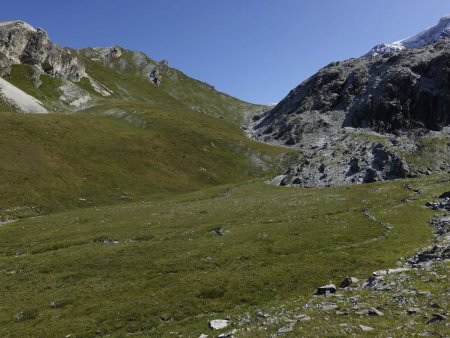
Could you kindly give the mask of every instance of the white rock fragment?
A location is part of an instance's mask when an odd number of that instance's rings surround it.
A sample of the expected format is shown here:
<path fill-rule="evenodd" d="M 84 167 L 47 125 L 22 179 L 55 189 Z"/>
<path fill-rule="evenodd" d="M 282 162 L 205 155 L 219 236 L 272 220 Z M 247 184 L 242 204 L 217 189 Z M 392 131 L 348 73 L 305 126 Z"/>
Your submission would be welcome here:
<path fill-rule="evenodd" d="M 363 325 L 359 325 L 359 328 L 364 332 L 368 332 L 373 330 L 373 328 L 368 326 Z"/>
<path fill-rule="evenodd" d="M 226 328 L 229 326 L 229 322 L 228 320 L 220 319 L 217 319 L 209 321 L 209 325 L 211 329 L 216 330 L 221 330 Z"/>
<path fill-rule="evenodd" d="M 89 93 L 80 88 L 76 85 L 69 81 L 65 81 L 63 85 L 58 88 L 61 93 L 60 100 L 69 104 L 70 106 L 79 107 L 87 103 L 92 99 Z"/>
<path fill-rule="evenodd" d="M 373 276 L 376 277 L 384 276 L 399 273 L 404 272 L 410 270 L 407 268 L 397 268 L 393 269 L 379 270 L 372 273 Z"/>

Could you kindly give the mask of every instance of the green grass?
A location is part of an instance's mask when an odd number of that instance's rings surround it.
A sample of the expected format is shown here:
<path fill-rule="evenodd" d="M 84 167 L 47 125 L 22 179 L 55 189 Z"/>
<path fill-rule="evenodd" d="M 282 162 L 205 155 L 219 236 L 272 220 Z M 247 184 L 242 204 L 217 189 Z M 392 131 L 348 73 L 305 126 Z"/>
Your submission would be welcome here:
<path fill-rule="evenodd" d="M 11 74 L 4 79 L 40 101 L 50 110 L 60 110 L 64 105 L 58 100 L 61 95 L 57 88 L 62 85 L 62 80 L 53 78 L 47 75 L 41 75 L 40 78 L 43 84 L 38 88 L 34 87 L 31 79 L 33 70 L 31 65 L 14 65 L 13 64 Z"/>
<path fill-rule="evenodd" d="M 136 200 L 148 195 L 194 191 L 205 187 L 246 180 L 271 174 L 284 150 L 250 141 L 234 127 L 216 119 L 200 113 L 181 114 L 147 111 L 143 110 L 141 118 L 145 122 L 146 128 L 136 128 L 131 124 L 113 117 L 95 116 L 87 114 L 65 115 L 58 114 L 32 115 L 9 113 L 0 113 L 0 151 L 2 158 L 0 165 L 0 190 L 2 197 L 0 201 L 0 210 L 22 207 L 54 211 L 66 208 L 110 204 L 122 201 Z M 262 161 L 264 168 L 250 159 L 250 155 Z"/>
<path fill-rule="evenodd" d="M 434 214 L 423 204 L 448 188 L 449 174 L 366 185 L 323 189 L 283 188 L 265 185 L 264 179 L 282 171 L 283 166 L 301 156 L 297 151 L 252 142 L 237 127 L 262 107 L 237 100 L 172 68 L 170 76 L 164 76 L 160 87 L 151 84 L 132 61 L 132 52 L 124 51 L 125 69 L 117 59 L 109 65 L 87 58 L 84 53 L 72 51 L 85 61 L 89 75 L 113 91 L 111 97 L 101 97 L 85 78 L 78 85 L 92 95 L 92 105 L 75 114 L 30 115 L 0 112 L 0 221 L 18 218 L 17 222 L 0 225 L 0 337 L 58 337 L 135 336 L 167 337 L 173 331 L 190 338 L 208 332 L 207 321 L 214 318 L 238 317 L 261 308 L 298 306 L 294 300 L 309 297 L 317 286 L 333 281 L 338 284 L 347 274 L 364 278 L 375 270 L 394 266 L 399 258 L 409 256 L 431 239 L 431 232 L 426 223 Z M 43 75 L 41 88 L 32 87 L 29 66 L 14 66 L 9 81 L 39 99 L 50 109 L 67 110 L 59 101 L 61 81 Z M 446 140 L 426 140 L 422 141 L 423 150 L 410 158 L 423 166 L 434 157 L 445 158 Z M 323 318 L 315 318 L 311 323 L 296 330 L 298 335 L 316 335 L 323 328 L 334 337 L 341 334 L 332 324 L 322 324 Z M 365 212 L 394 227 L 390 232 L 366 216 Z M 407 182 L 424 193 L 416 195 L 402 186 Z M 0 102 L 0 110 L 12 110 L 7 104 Z M 214 228 L 223 231 L 225 236 L 214 235 Z"/>
<path fill-rule="evenodd" d="M 272 304 L 282 304 L 298 296 L 311 294 L 316 287 L 329 281 L 340 281 L 345 275 L 368 276 L 374 270 L 394 266 L 399 257 L 410 255 L 432 236 L 426 222 L 434 213 L 422 207 L 425 202 L 445 189 L 449 175 L 406 182 L 424 190 L 424 195 L 414 196 L 402 186 L 406 181 L 385 182 L 377 184 L 318 190 L 274 187 L 258 183 L 222 186 L 187 194 L 107 207 L 92 207 L 12 223 L 1 227 L 0 285 L 2 292 L 2 303 L 0 307 L 0 335 L 23 337 L 38 333 L 48 336 L 74 334 L 78 337 L 91 337 L 110 334 L 118 337 L 137 332 L 142 336 L 168 337 L 171 331 L 195 337 L 208 330 L 206 321 L 215 317 L 233 316 Z M 395 228 L 387 237 L 371 242 L 386 230 L 363 215 L 365 208 L 380 221 L 391 223 Z M 15 315 L 20 312 L 33 314 L 32 318 L 15 323 Z M 222 237 L 210 233 L 214 228 L 222 228 L 226 234 Z M 54 301 L 64 304 L 56 308 L 49 306 Z"/>
<path fill-rule="evenodd" d="M 106 86 L 114 92 L 111 97 L 103 98 L 91 91 L 96 99 L 97 104 L 116 104 L 118 100 L 122 102 L 144 102 L 151 105 L 156 109 L 170 111 L 197 112 L 225 120 L 238 125 L 244 122 L 246 111 L 249 117 L 252 112 L 259 110 L 261 106 L 248 103 L 219 92 L 202 82 L 189 77 L 177 69 L 171 68 L 170 75 L 162 74 L 163 78 L 160 87 L 150 83 L 142 69 L 138 69 L 133 61 L 133 52 L 124 50 L 124 54 L 118 59 L 112 60 L 111 64 L 106 64 L 99 60 L 93 60 L 85 56 L 85 52 L 81 51 L 78 56 L 85 62 L 87 73 L 100 83 Z M 147 56 L 147 62 L 151 64 L 156 63 Z M 89 90 L 88 85 L 81 83 L 82 87 Z M 125 61 L 125 68 L 121 65 L 120 60 Z"/>
<path fill-rule="evenodd" d="M 171 68 L 169 75 L 162 74 L 163 78 L 160 86 L 152 84 L 145 73 L 144 69 L 138 67 L 133 58 L 133 52 L 124 50 L 120 59 L 112 60 L 109 64 L 99 60 L 94 60 L 86 56 L 88 49 L 79 51 L 73 50 L 71 52 L 85 63 L 87 74 L 101 85 L 105 86 L 112 91 L 112 96 L 104 97 L 95 91 L 86 77 L 75 84 L 89 93 L 92 98 L 88 105 L 90 109 L 99 112 L 106 106 L 113 106 L 124 103 L 150 106 L 155 110 L 167 112 L 201 113 L 221 119 L 236 125 L 240 125 L 254 113 L 262 108 L 262 106 L 245 102 L 215 90 L 210 86 L 186 75 L 177 69 Z M 29 65 L 13 65 L 11 73 L 6 80 L 41 101 L 48 110 L 62 112 L 78 110 L 78 108 L 69 106 L 60 100 L 61 93 L 58 88 L 63 84 L 63 79 L 56 79 L 46 75 L 40 75 L 42 85 L 38 88 L 34 87 L 32 80 L 33 67 Z M 10 111 L 10 107 L 0 103 L 0 107 Z M 156 64 L 152 59 L 145 57 L 149 64 Z"/>
<path fill-rule="evenodd" d="M 427 171 L 429 167 L 430 168 L 436 167 L 440 165 L 444 168 L 450 161 L 450 135 L 429 136 L 431 135 L 420 138 L 418 141 L 418 150 L 414 153 L 404 154 L 407 162 L 411 164 L 415 167 L 423 171 Z"/>

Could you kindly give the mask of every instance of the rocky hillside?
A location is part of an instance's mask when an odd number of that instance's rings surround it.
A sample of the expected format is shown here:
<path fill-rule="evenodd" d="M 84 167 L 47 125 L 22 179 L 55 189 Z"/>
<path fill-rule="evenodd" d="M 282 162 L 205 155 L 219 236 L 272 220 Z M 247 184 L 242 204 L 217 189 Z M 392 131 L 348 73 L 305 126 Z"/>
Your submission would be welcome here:
<path fill-rule="evenodd" d="M 20 21 L 9 21 L 0 23 L 0 50 L 2 58 L 0 73 L 3 77 L 9 75 L 11 71 L 11 65 L 18 64 L 25 64 L 33 66 L 35 73 L 33 79 L 38 88 L 41 83 L 39 77 L 43 73 L 59 78 L 66 78 L 71 80 L 78 81 L 83 77 L 86 76 L 84 64 L 68 49 L 61 48 L 49 40 L 47 33 L 41 28 L 36 29 L 24 22 Z"/>
<path fill-rule="evenodd" d="M 359 182 L 371 182 L 379 180 L 407 177 L 428 170 L 406 161 L 407 157 L 414 158 L 418 151 L 422 149 L 422 137 L 449 137 L 444 128 L 450 125 L 450 45 L 449 35 L 450 17 L 441 19 L 438 25 L 412 38 L 394 44 L 399 48 L 375 48 L 363 57 L 330 64 L 294 89 L 276 106 L 270 112 L 254 118 L 253 135 L 258 140 L 302 148 L 305 159 L 274 181 L 281 184 L 321 186 Z M 444 156 L 429 164 L 431 171 L 446 167 L 449 162 L 448 152 L 444 145 Z"/>
<path fill-rule="evenodd" d="M 279 159 L 287 151 L 249 140 L 239 127 L 260 106 L 247 103 L 217 91 L 210 85 L 191 78 L 174 68 L 165 60 L 157 62 L 141 52 L 128 50 L 118 46 L 78 49 L 62 48 L 54 43 L 42 29 L 36 29 L 22 21 L 0 22 L 0 66 L 3 77 L 0 77 L 0 162 L 1 192 L 4 197 L 0 202 L 0 221 L 6 210 L 55 210 L 91 204 L 110 204 L 154 194 L 192 191 L 207 187 L 259 177 L 264 177 L 278 166 Z M 25 115 L 16 112 L 40 114 Z"/>
<path fill-rule="evenodd" d="M 170 68 L 168 60 L 157 62 L 141 52 L 127 50 L 118 46 L 78 49 L 63 48 L 53 43 L 46 32 L 40 28 L 36 29 L 23 21 L 0 22 L 0 76 L 4 79 L 0 83 L 0 109 L 5 110 L 15 110 L 25 112 L 43 112 L 47 111 L 68 112 L 97 108 L 97 112 L 105 112 L 109 115 L 124 116 L 134 120 L 133 109 L 117 109 L 117 101 L 153 103 L 166 110 L 177 109 L 199 112 L 236 123 L 242 123 L 248 114 L 262 107 L 244 102 L 217 91 L 211 85 L 191 78 L 174 68 Z M 110 110 L 115 106 L 114 113 Z"/>

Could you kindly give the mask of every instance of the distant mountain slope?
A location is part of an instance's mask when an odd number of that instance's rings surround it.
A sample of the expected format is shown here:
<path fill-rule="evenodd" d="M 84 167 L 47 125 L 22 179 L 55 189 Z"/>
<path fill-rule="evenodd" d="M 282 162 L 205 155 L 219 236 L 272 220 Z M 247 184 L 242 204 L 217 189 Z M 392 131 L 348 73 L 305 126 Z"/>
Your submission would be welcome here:
<path fill-rule="evenodd" d="M 429 45 L 433 44 L 440 41 L 446 40 L 450 38 L 450 15 L 440 19 L 440 21 L 436 25 L 417 34 L 411 37 L 398 41 L 394 42 L 390 44 L 381 44 L 374 47 L 366 56 L 375 56 L 391 52 L 397 52 L 406 49 L 420 48 Z"/>
<path fill-rule="evenodd" d="M 431 131 L 444 132 L 442 137 L 446 137 L 445 127 L 450 125 L 450 43 L 448 32 L 450 18 L 446 17 L 435 27 L 411 39 L 403 40 L 401 48 L 383 52 L 375 52 L 363 57 L 330 64 L 292 90 L 283 100 L 267 113 L 254 118 L 253 138 L 267 142 L 295 146 L 302 150 L 307 159 L 276 179 L 274 183 L 314 186 L 368 182 L 389 179 L 401 178 L 422 172 L 445 169 L 449 163 L 448 152 L 444 145 L 443 156 L 436 157 L 425 167 L 417 167 L 415 159 L 422 149 L 420 136 Z"/>
<path fill-rule="evenodd" d="M 171 67 L 167 61 L 156 62 L 141 52 L 126 50 L 118 46 L 99 48 L 86 48 L 78 51 L 70 48 L 62 48 L 52 42 L 43 29 L 36 29 L 22 21 L 0 22 L 0 74 L 4 79 L 40 101 L 47 110 L 71 112 L 119 100 L 143 102 L 162 106 L 166 109 L 178 108 L 188 111 L 196 111 L 240 124 L 254 112 L 262 109 L 263 107 L 244 102 L 217 91 L 211 86 L 205 83 L 191 78 Z"/>
<path fill-rule="evenodd" d="M 52 42 L 43 29 L 36 29 L 22 21 L 0 22 L 0 119 L 0 191 L 3 197 L 0 201 L 0 222 L 12 212 L 22 214 L 120 202 L 157 194 L 169 194 L 198 190 L 205 187 L 245 181 L 272 173 L 286 150 L 250 141 L 239 128 L 242 123 L 264 107 L 247 103 L 217 91 L 210 85 L 194 79 L 169 66 L 168 61 L 157 62 L 140 52 L 126 50 L 118 46 L 77 50 L 62 48 Z M 50 114 L 29 115 L 19 114 L 11 111 L 42 113 Z"/>

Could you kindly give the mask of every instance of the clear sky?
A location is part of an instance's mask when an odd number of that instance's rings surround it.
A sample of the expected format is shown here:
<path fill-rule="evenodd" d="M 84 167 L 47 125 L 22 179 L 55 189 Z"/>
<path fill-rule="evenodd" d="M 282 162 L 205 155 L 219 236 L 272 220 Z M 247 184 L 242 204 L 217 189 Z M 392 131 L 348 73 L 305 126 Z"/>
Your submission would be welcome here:
<path fill-rule="evenodd" d="M 117 44 L 129 49 L 140 50 L 157 60 L 168 59 L 170 64 L 191 76 L 214 85 L 217 89 L 245 100 L 257 103 L 273 103 L 283 98 L 289 91 L 329 62 L 362 55 L 377 43 L 391 42 L 414 34 L 435 24 L 440 17 L 450 14 L 450 1 L 446 0 L 73 0 L 14 0 L 1 7 L 0 20 L 21 19 L 46 30 L 51 38 L 59 44 L 76 48 L 113 45 Z"/>

